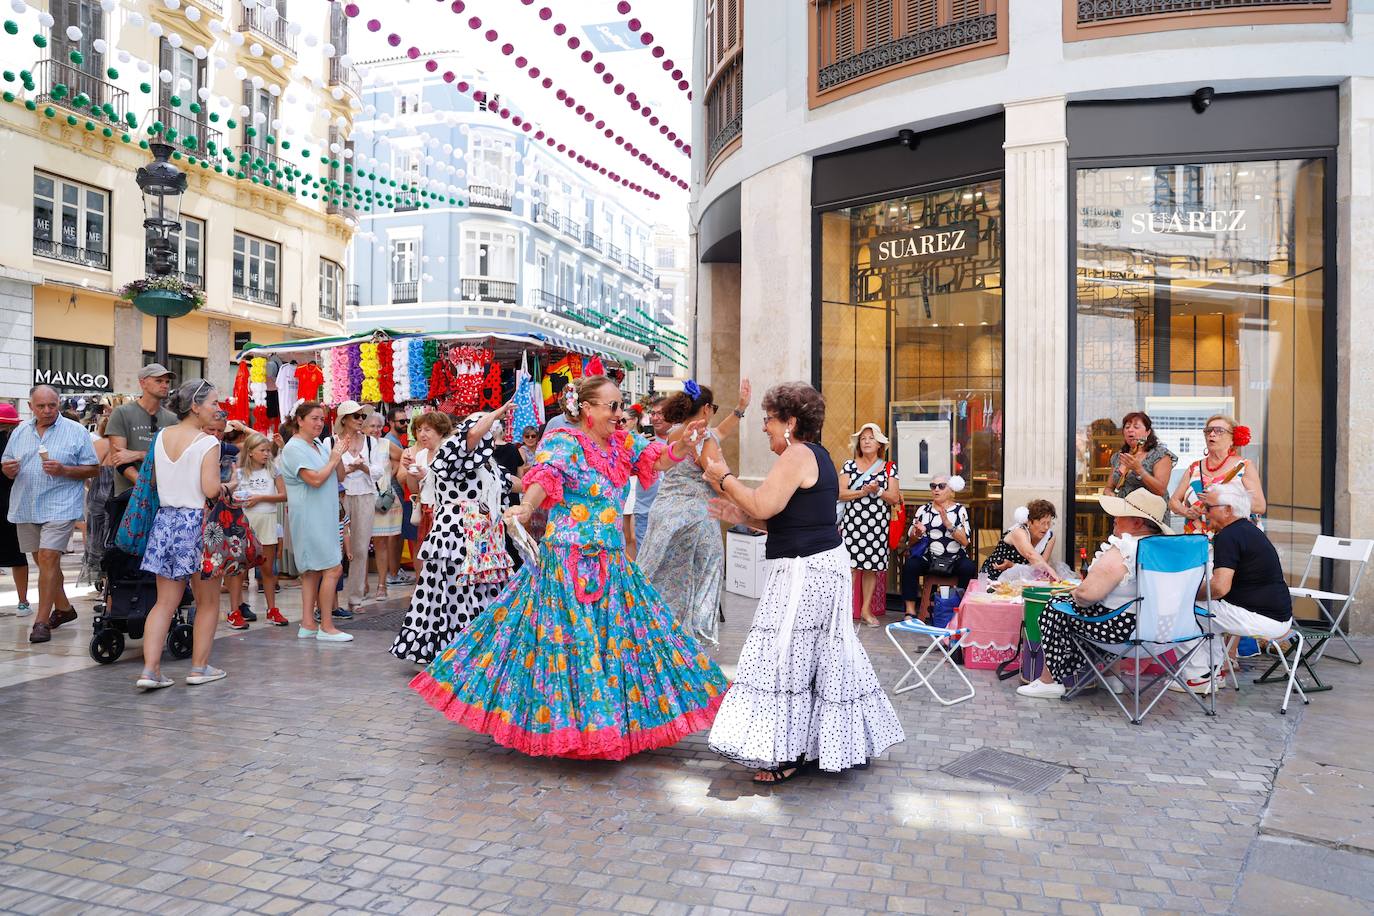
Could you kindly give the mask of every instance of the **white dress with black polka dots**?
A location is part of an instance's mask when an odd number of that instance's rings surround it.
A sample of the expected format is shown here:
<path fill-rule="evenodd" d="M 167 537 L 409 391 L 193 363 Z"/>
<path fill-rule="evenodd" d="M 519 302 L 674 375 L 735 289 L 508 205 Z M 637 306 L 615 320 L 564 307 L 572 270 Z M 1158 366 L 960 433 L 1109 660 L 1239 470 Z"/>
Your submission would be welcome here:
<path fill-rule="evenodd" d="M 901 723 L 852 627 L 852 590 L 849 555 L 842 546 L 806 557 L 769 560 L 766 585 L 739 660 L 737 670 L 710 732 L 709 746 L 718 754 L 750 767 L 773 769 L 803 758 L 830 772 L 863 764 L 905 738 Z"/>
<path fill-rule="evenodd" d="M 848 552 L 851 568 L 872 571 L 881 571 L 888 569 L 890 552 L 888 542 L 892 508 L 880 495 L 861 497 L 847 503 L 841 528 L 844 544 Z M 842 472 L 847 478 L 847 489 L 856 489 L 856 483 L 862 479 L 863 484 L 876 483 L 885 490 L 893 471 L 885 461 L 866 475 L 861 473 L 855 460 L 851 459 L 843 465 Z"/>
<path fill-rule="evenodd" d="M 493 517 L 499 526 L 499 496 L 490 491 L 499 487 L 501 468 L 494 462 L 492 438 L 488 434 L 473 451 L 466 448 L 465 437 L 472 423 L 461 424 L 455 434 L 439 447 L 428 469 L 434 480 L 435 508 L 432 527 L 420 551 L 420 569 L 408 612 L 390 650 L 393 656 L 425 665 L 455 640 L 460 632 L 498 596 L 511 575 L 512 563 L 504 548 L 504 533 L 495 544 L 487 527 Z M 472 531 L 482 531 L 488 535 L 474 540 Z"/>

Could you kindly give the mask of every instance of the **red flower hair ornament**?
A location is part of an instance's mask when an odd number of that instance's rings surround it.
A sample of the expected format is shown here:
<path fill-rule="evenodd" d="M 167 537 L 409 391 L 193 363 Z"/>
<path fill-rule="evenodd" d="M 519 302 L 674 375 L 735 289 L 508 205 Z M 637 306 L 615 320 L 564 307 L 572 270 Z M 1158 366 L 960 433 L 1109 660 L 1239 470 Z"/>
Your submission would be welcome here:
<path fill-rule="evenodd" d="M 1237 448 L 1243 447 L 1251 443 L 1251 431 L 1248 426 L 1238 425 L 1233 432 L 1233 445 Z"/>

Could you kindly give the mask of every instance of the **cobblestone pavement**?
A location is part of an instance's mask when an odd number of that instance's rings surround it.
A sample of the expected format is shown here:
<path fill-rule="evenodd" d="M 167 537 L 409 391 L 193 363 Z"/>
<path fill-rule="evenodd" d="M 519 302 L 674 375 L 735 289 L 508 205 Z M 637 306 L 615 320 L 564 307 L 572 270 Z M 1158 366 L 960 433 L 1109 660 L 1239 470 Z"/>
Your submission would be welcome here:
<path fill-rule="evenodd" d="M 448 722 L 405 689 L 414 669 L 385 653 L 391 633 L 359 629 L 350 646 L 297 642 L 294 630 L 255 629 L 219 639 L 214 660 L 230 672 L 228 680 L 196 689 L 183 684 L 188 661 L 165 664 L 177 687 L 147 695 L 135 693 L 136 651 L 112 666 L 66 672 L 0 690 L 0 911 L 194 913 L 455 912 L 777 912 L 1040 913 L 1225 912 L 1232 909 L 1279 767 L 1305 711 L 1278 716 L 1278 688 L 1248 686 L 1219 700 L 1220 716 L 1208 720 L 1186 697 L 1171 694 L 1141 726 L 1130 726 L 1103 695 L 1068 703 L 1024 700 L 988 672 L 972 672 L 979 695 L 971 702 L 943 709 L 920 690 L 896 698 L 908 739 L 865 771 L 809 776 L 776 788 L 753 786 L 748 773 L 710 754 L 703 734 L 619 764 L 528 759 Z M 1066 765 L 1070 773 L 1038 795 L 1011 794 L 990 784 L 945 776 L 937 768 L 984 746 Z M 721 660 L 734 662 L 747 626 L 751 603 L 730 597 Z M 861 631 L 884 683 L 896 681 L 899 658 L 878 630 Z M 1327 665 L 1339 692 L 1348 667 Z"/>

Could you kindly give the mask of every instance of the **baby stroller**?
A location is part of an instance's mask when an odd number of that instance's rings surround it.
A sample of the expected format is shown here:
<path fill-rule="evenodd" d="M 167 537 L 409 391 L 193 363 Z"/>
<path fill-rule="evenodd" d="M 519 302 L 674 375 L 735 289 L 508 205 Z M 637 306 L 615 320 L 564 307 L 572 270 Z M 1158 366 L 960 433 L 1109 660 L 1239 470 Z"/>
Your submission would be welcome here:
<path fill-rule="evenodd" d="M 115 537 L 128 504 L 130 492 L 109 499 L 106 505 L 106 541 L 101 563 L 100 597 L 94 608 L 92 637 L 88 653 L 100 664 L 114 663 L 123 653 L 126 639 L 142 639 L 146 617 L 156 602 L 156 575 L 140 570 L 140 558 L 128 554 L 116 546 Z M 188 621 L 187 609 L 192 603 L 189 587 L 173 617 L 167 640 L 167 649 L 175 659 L 188 658 L 192 653 L 192 627 Z"/>

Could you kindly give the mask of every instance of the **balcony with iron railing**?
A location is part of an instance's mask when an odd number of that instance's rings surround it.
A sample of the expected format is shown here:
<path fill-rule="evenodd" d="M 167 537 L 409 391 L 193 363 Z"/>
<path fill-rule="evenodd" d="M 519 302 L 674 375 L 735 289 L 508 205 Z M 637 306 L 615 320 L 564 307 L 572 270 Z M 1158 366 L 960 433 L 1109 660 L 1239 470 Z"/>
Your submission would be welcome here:
<path fill-rule="evenodd" d="M 410 304 L 418 302 L 418 281 L 393 281 L 390 286 L 390 296 L 392 304 Z"/>
<path fill-rule="evenodd" d="M 360 304 L 360 286 L 354 282 L 346 285 L 346 293 L 345 302 L 347 307 L 358 307 Z"/>
<path fill-rule="evenodd" d="M 549 291 L 543 290 L 532 291 L 530 299 L 530 306 L 559 314 L 565 314 L 570 312 L 576 307 L 574 302 Z"/>
<path fill-rule="evenodd" d="M 611 244 L 608 251 L 608 255 L 610 259 L 618 263 L 624 264 L 624 252 L 618 246 Z"/>
<path fill-rule="evenodd" d="M 474 279 L 462 279 L 461 284 L 462 298 L 467 301 L 475 301 L 515 303 L 517 284 L 513 281 L 494 280 L 479 278 Z"/>
<path fill-rule="evenodd" d="M 468 202 L 470 206 L 511 211 L 512 207 L 512 194 L 509 188 L 498 187 L 476 184 L 469 184 L 468 189 Z"/>
<path fill-rule="evenodd" d="M 205 11 L 213 13 L 217 16 L 222 16 L 223 12 L 223 8 L 221 0 L 190 0 L 191 3 L 200 7 Z"/>
<path fill-rule="evenodd" d="M 630 272 L 643 275 L 644 271 L 644 265 L 639 259 L 629 255 L 626 265 Z"/>
<path fill-rule="evenodd" d="M 356 212 L 356 196 L 341 189 L 339 195 L 331 195 L 326 205 L 326 215 L 353 216 Z M 334 203 L 337 198 L 338 203 Z"/>
<path fill-rule="evenodd" d="M 240 148 L 238 161 L 250 177 L 256 175 L 263 186 L 274 187 L 279 184 L 283 184 L 294 181 L 295 165 L 267 150 L 251 145 L 247 145 Z"/>
<path fill-rule="evenodd" d="M 809 93 L 812 107 L 913 74 L 1007 53 L 1008 0 L 818 0 L 813 6 L 811 26 L 814 55 Z M 1121 5 L 1120 0 L 1111 0 L 1112 5 Z"/>
<path fill-rule="evenodd" d="M 279 290 L 273 288 L 268 288 L 235 282 L 233 286 L 233 293 L 236 298 L 255 303 L 272 306 L 278 306 L 280 302 Z"/>
<path fill-rule="evenodd" d="M 601 254 L 605 254 L 605 241 L 598 235 L 589 229 L 585 231 L 583 242 L 585 246 L 592 249 Z"/>
<path fill-rule="evenodd" d="M 742 48 L 727 60 L 713 76 L 708 86 L 704 102 L 707 146 L 707 162 L 709 170 L 727 148 L 733 149 L 743 132 L 743 53 Z"/>
<path fill-rule="evenodd" d="M 361 96 L 362 90 L 362 79 L 356 68 L 350 64 L 345 64 L 338 56 L 329 58 L 329 87 L 340 86 L 350 90 L 354 95 Z"/>
<path fill-rule="evenodd" d="M 223 143 L 223 136 L 221 132 L 208 126 L 208 122 L 198 117 L 189 116 L 168 106 L 159 106 L 151 111 L 154 126 L 158 123 L 162 124 L 162 135 L 168 143 L 178 148 L 207 152 L 211 149 L 210 144 L 214 144 L 213 150 L 221 150 Z M 195 141 L 193 146 L 187 146 L 186 141 L 192 137 Z"/>
<path fill-rule="evenodd" d="M 238 31 L 247 31 L 267 39 L 281 49 L 294 56 L 296 55 L 295 36 L 291 33 L 288 20 L 278 15 L 269 17 L 264 8 L 244 3 L 242 7 L 242 17 Z"/>
<path fill-rule="evenodd" d="M 1344 23 L 1348 15 L 1349 0 L 1063 0 L 1064 39 L 1068 41 L 1182 29 L 1194 29 L 1219 26 L 1253 26 L 1296 23 Z"/>
<path fill-rule="evenodd" d="M 416 210 L 420 208 L 420 197 L 414 192 L 398 192 L 394 197 L 393 212 L 406 212 Z"/>
<path fill-rule="evenodd" d="M 558 212 L 541 203 L 536 205 L 535 210 L 535 220 L 556 230 L 560 229 L 561 223 L 561 218 Z"/>
<path fill-rule="evenodd" d="M 559 230 L 564 234 L 576 241 L 581 241 L 583 234 L 583 229 L 582 225 L 564 216 Z"/>
<path fill-rule="evenodd" d="M 65 243 L 60 240 L 34 235 L 33 240 L 33 254 L 39 256 L 103 270 L 110 270 L 109 253 L 105 250 L 82 247 Z"/>
<path fill-rule="evenodd" d="M 36 64 L 32 73 L 36 90 L 35 103 L 40 104 L 48 103 L 81 113 L 111 120 L 123 121 L 128 111 L 128 93 L 90 73 L 55 59 L 46 59 Z"/>

